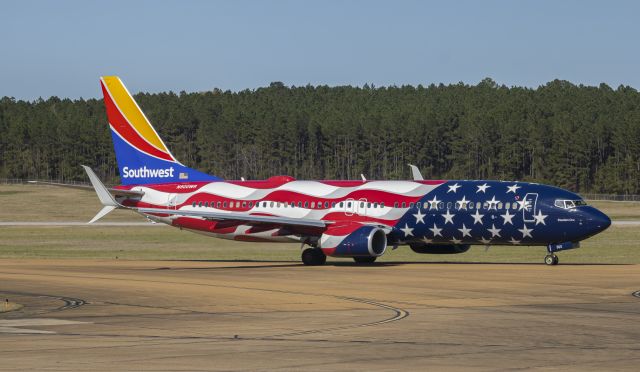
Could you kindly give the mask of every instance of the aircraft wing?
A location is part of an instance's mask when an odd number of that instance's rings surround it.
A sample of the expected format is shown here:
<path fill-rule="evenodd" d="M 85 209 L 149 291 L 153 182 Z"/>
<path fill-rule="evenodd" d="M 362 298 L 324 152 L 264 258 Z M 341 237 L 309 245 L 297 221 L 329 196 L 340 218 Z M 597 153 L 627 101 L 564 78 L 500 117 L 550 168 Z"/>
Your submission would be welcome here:
<path fill-rule="evenodd" d="M 232 212 L 226 213 L 202 211 L 196 211 L 178 210 L 155 208 L 133 208 L 139 212 L 150 214 L 164 214 L 191 217 L 199 217 L 211 220 L 225 220 L 238 221 L 250 223 L 264 223 L 281 225 L 286 226 L 300 226 L 322 228 L 326 226 L 332 222 L 326 221 L 302 218 L 293 218 L 273 216 L 253 215 L 246 213 L 238 213 Z"/>
<path fill-rule="evenodd" d="M 84 190 L 94 190 L 94 187 L 89 185 L 71 184 L 57 183 L 53 182 L 37 181 L 27 181 L 31 184 L 36 184 L 52 186 L 63 187 Z M 116 196 L 139 197 L 144 195 L 143 191 L 128 190 L 124 190 L 113 188 L 105 188 L 111 195 Z"/>

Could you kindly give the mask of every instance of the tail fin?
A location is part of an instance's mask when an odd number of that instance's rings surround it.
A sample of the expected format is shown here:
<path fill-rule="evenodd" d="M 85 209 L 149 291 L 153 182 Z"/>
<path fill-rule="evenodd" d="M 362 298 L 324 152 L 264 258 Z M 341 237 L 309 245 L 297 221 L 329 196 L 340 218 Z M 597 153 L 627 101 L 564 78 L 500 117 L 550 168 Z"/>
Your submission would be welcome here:
<path fill-rule="evenodd" d="M 220 178 L 208 175 L 182 165 L 171 153 L 119 78 L 115 76 L 101 77 L 101 83 L 107 115 L 110 127 L 118 165 L 123 185 L 199 181 L 209 181 L 220 180 Z"/>

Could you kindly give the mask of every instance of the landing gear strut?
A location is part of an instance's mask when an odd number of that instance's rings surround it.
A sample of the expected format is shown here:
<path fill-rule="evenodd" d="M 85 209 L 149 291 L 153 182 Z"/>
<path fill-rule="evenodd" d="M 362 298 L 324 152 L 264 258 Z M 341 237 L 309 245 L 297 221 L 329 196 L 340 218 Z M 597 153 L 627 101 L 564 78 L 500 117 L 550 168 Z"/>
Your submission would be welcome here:
<path fill-rule="evenodd" d="M 326 261 L 326 256 L 321 249 L 315 248 L 308 248 L 303 251 L 301 256 L 303 264 L 311 266 L 317 266 L 324 265 Z"/>
<path fill-rule="evenodd" d="M 353 259 L 356 263 L 363 264 L 368 264 L 372 263 L 376 261 L 377 257 L 373 256 L 367 256 L 361 257 L 363 256 L 356 256 L 358 257 L 353 257 Z"/>
<path fill-rule="evenodd" d="M 557 265 L 559 262 L 559 258 L 554 254 L 550 254 L 546 255 L 544 260 L 546 265 Z"/>

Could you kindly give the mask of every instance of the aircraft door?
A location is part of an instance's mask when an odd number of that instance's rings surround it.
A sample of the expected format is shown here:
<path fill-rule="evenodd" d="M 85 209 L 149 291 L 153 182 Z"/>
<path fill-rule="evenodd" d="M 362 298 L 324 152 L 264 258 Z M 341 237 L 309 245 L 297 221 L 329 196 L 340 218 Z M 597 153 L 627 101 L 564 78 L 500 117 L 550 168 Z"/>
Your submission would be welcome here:
<path fill-rule="evenodd" d="M 351 216 L 355 213 L 357 206 L 356 208 L 356 204 L 357 202 L 353 199 L 351 198 L 344 201 L 344 207 L 345 215 L 350 216 Z"/>
<path fill-rule="evenodd" d="M 177 194 L 173 193 L 170 193 L 168 196 L 168 208 L 171 209 L 176 209 L 177 207 Z"/>
<path fill-rule="evenodd" d="M 357 201 L 356 212 L 357 214 L 362 216 L 366 216 L 367 208 L 367 200 L 366 198 L 362 198 Z"/>
<path fill-rule="evenodd" d="M 524 222 L 536 222 L 534 217 L 537 212 L 537 203 L 538 193 L 527 193 L 523 200 L 523 206 L 522 210 Z"/>

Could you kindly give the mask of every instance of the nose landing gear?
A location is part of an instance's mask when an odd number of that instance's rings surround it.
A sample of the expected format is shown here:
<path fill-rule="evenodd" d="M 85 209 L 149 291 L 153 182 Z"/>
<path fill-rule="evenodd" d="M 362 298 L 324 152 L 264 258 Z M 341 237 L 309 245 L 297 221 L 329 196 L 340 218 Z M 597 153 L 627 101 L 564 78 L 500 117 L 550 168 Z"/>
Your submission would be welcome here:
<path fill-rule="evenodd" d="M 559 262 L 559 258 L 554 254 L 549 254 L 547 255 L 546 255 L 544 260 L 545 264 L 550 265 L 557 265 Z"/>

